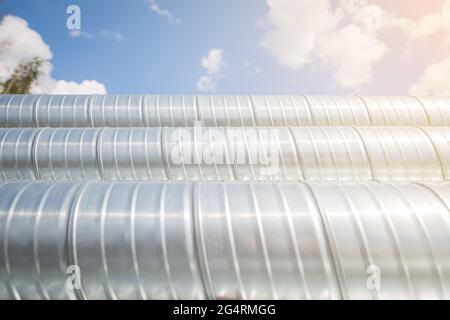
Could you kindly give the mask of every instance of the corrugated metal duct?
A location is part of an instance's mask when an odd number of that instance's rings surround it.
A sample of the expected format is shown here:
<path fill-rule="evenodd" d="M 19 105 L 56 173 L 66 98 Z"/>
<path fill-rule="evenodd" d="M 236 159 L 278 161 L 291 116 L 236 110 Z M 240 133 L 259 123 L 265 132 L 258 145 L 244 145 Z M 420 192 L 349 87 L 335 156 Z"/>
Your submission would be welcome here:
<path fill-rule="evenodd" d="M 35 175 L 36 179 L 52 180 L 100 180 L 101 176 L 98 169 L 97 146 L 97 140 L 101 129 L 94 129 L 67 128 L 55 129 L 46 128 L 39 130 L 33 142 L 29 140 L 32 144 L 33 155 L 32 160 L 32 166 L 35 170 Z"/>
<path fill-rule="evenodd" d="M 89 115 L 90 109 L 91 97 L 83 95 L 70 95 L 66 96 L 58 95 L 42 95 L 33 100 L 34 107 L 33 108 L 33 123 L 27 122 L 22 125 L 16 125 L 19 127 L 25 126 L 34 127 L 88 127 L 92 126 Z M 30 108 L 30 106 L 24 105 L 24 107 Z"/>
<path fill-rule="evenodd" d="M 403 181 L 433 181 L 448 180 L 450 169 L 449 141 L 450 132 L 449 128 L 379 127 L 308 127 L 253 128 L 86 128 L 0 129 L 0 167 L 1 179 L 87 180 L 273 180 L 342 181 L 358 180 Z"/>
<path fill-rule="evenodd" d="M 0 95 L 0 127 L 33 127 L 37 126 L 35 118 L 34 110 L 35 106 L 35 102 L 39 96 L 33 95 Z M 63 125 L 60 122 L 58 125 L 59 126 Z M 87 122 L 84 123 L 87 125 Z M 60 107 L 58 104 L 58 108 Z"/>
<path fill-rule="evenodd" d="M 445 179 L 446 180 L 450 180 L 450 128 L 448 127 L 432 128 L 428 127 L 423 129 L 428 136 L 432 142 L 439 157 Z"/>
<path fill-rule="evenodd" d="M 16 128 L 10 129 L 4 129 L 0 128 L 0 171 L 2 180 L 23 179 L 36 179 L 33 165 L 35 164 L 32 156 L 34 140 L 39 130 L 40 129 L 20 129 Z"/>
<path fill-rule="evenodd" d="M 435 126 L 450 126 L 450 110 L 449 103 L 450 99 L 441 97 L 421 97 L 420 101 L 424 107 L 424 108 L 427 113 L 430 123 Z"/>
<path fill-rule="evenodd" d="M 76 197 L 76 192 L 80 185 L 73 182 L 60 182 L 56 183 L 42 182 L 33 183 L 21 181 L 22 182 L 7 182 L 0 185 L 0 246 L 1 250 L 0 259 L 0 299 L 72 299 L 76 298 L 75 292 L 66 289 L 68 261 L 67 241 L 70 210 Z"/>
<path fill-rule="evenodd" d="M 0 127 L 135 127 L 194 126 L 197 121 L 204 126 L 325 126 L 443 126 L 450 124 L 450 100 L 446 98 L 386 97 L 356 96 L 205 96 L 131 95 L 81 96 L 15 95 L 1 95 L 0 100 Z"/>
<path fill-rule="evenodd" d="M 362 99 L 368 110 L 372 125 L 377 126 L 401 126 L 405 124 L 417 126 L 440 125 L 439 122 L 435 124 L 431 123 L 427 111 L 422 102 L 417 98 L 413 97 L 389 96 L 391 97 L 375 96 L 363 96 Z"/>
<path fill-rule="evenodd" d="M 444 179 L 443 170 L 439 156 L 439 152 L 445 152 L 445 149 L 441 150 L 439 145 L 434 145 L 426 133 L 419 128 L 384 127 L 386 128 L 358 128 L 371 161 L 374 177 L 379 180 L 402 180 L 423 181 L 440 180 Z M 444 134 L 449 132 L 443 128 L 440 132 Z"/>
<path fill-rule="evenodd" d="M 218 127 L 225 126 L 248 127 L 257 125 L 256 121 L 255 112 L 252 102 L 251 97 L 247 96 L 198 96 L 198 118 L 195 119 L 201 122 L 203 126 L 214 126 Z"/>
<path fill-rule="evenodd" d="M 0 299 L 450 299 L 450 127 L 450 98 L 339 96 L 214 96 L 110 95 L 104 96 L 0 95 Z M 81 287 L 72 288 L 74 272 L 81 277 Z"/>
<path fill-rule="evenodd" d="M 82 184 L 71 182 L 7 182 L 0 185 L 0 226 L 0 298 L 23 299 L 66 298 L 113 299 L 230 299 L 446 299 L 450 298 L 450 220 L 449 204 L 450 184 L 332 183 L 317 183 L 309 184 L 293 182 L 266 183 L 224 182 L 89 182 Z M 66 290 L 67 268 L 75 264 L 79 266 L 82 290 Z M 379 272 L 380 282 L 376 289 L 367 281 L 372 271 Z"/>

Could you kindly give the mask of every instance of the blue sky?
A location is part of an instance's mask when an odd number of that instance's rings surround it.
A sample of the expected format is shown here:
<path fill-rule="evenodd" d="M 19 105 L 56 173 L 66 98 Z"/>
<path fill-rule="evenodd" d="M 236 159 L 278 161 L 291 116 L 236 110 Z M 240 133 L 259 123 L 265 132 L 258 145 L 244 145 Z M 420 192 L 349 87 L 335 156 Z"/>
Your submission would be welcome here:
<path fill-rule="evenodd" d="M 53 78 L 80 82 L 86 79 L 96 80 L 106 86 L 108 93 L 198 93 L 197 82 L 207 72 L 201 64 L 201 59 L 213 48 L 223 49 L 223 63 L 219 74 L 215 76 L 215 89 L 207 93 L 222 94 L 339 94 L 350 93 L 373 94 L 407 94 L 412 84 L 424 76 L 426 68 L 434 62 L 435 48 L 425 40 L 415 47 L 416 56 L 403 58 L 405 47 L 409 42 L 401 31 L 391 29 L 377 31 L 377 35 L 389 47 L 380 59 L 381 47 L 370 67 L 370 80 L 350 85 L 339 83 L 325 64 L 340 66 L 342 58 L 342 49 L 335 60 L 333 48 L 326 50 L 327 57 L 312 57 L 310 62 L 299 65 L 298 59 L 294 67 L 281 61 L 284 53 L 262 46 L 261 42 L 272 25 L 270 21 L 269 9 L 280 11 L 262 0 L 157 0 L 159 8 L 168 10 L 181 23 L 171 23 L 167 18 L 152 11 L 145 0 L 4 0 L 3 11 L 28 21 L 29 27 L 40 34 L 53 53 Z M 91 37 L 71 37 L 66 27 L 66 8 L 73 4 L 80 5 L 82 30 Z M 101 35 L 103 31 L 120 33 L 124 39 L 120 42 Z M 299 42 L 308 26 L 302 29 L 301 16 L 285 17 L 298 19 Z M 430 52 L 423 50 L 423 46 L 430 46 Z M 442 1 L 437 1 L 433 9 L 441 5 Z M 383 8 L 398 13 L 395 8 Z M 312 2 L 308 0 L 292 0 L 300 2 Z M 343 47 L 353 45 L 344 42 Z M 382 6 L 382 1 L 378 1 L 377 5 Z"/>

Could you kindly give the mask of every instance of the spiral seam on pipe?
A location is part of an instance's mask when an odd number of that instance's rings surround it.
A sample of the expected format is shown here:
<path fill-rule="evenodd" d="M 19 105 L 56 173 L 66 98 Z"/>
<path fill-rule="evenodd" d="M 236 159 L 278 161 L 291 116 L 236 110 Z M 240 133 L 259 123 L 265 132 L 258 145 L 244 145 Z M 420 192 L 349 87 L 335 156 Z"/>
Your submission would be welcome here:
<path fill-rule="evenodd" d="M 331 240 L 330 236 L 334 233 L 328 226 L 328 222 L 326 217 L 323 212 L 319 202 L 316 195 L 314 191 L 308 183 L 304 183 L 305 188 L 306 188 L 311 196 L 320 218 L 320 225 L 323 236 L 326 241 L 326 251 L 329 258 L 331 270 L 331 274 L 335 281 L 339 296 L 342 300 L 347 298 L 346 292 L 347 288 L 345 278 L 341 269 L 341 263 L 339 263 L 338 251 L 334 241 Z M 326 231 L 330 230 L 330 232 Z"/>
<path fill-rule="evenodd" d="M 444 162 L 439 148 L 437 147 L 429 133 L 422 127 L 416 127 L 420 130 L 426 135 L 434 150 L 437 157 L 439 161 L 442 174 L 443 178 L 443 180 L 448 180 L 449 176 L 448 178 L 446 171 L 444 169 Z"/>
<path fill-rule="evenodd" d="M 78 264 L 76 245 L 76 219 L 78 218 L 75 213 L 78 209 L 83 195 L 85 191 L 91 182 L 89 181 L 81 184 L 76 192 L 69 210 L 67 228 L 66 244 L 67 260 L 70 266 L 71 265 L 77 266 Z M 88 300 L 84 288 L 82 278 L 80 278 L 80 287 L 78 290 L 74 290 L 75 296 L 80 300 Z"/>
<path fill-rule="evenodd" d="M 184 204 L 184 208 L 189 210 L 192 232 L 191 234 L 195 259 L 198 267 L 204 294 L 207 298 L 216 298 L 207 270 L 208 268 L 207 255 L 204 248 L 204 238 L 200 218 L 202 214 L 199 187 L 203 186 L 207 187 L 208 183 L 183 183 L 185 189 L 190 200 L 190 204 Z M 342 264 L 339 260 L 338 249 L 334 246 L 335 241 L 328 238 L 333 235 L 333 230 L 326 221 L 327 215 L 323 210 L 317 197 L 316 191 L 311 188 L 311 184 L 297 181 L 296 185 L 303 186 L 313 201 L 313 205 L 316 209 L 320 222 L 319 232 L 326 241 L 325 251 L 332 268 L 325 273 L 334 279 L 332 283 L 328 282 L 328 289 L 332 289 L 333 284 L 338 291 L 340 298 L 350 298 L 346 294 L 348 288 L 345 282 L 346 278 L 339 269 Z M 76 232 L 77 225 L 76 220 L 78 216 L 75 213 L 86 190 L 93 182 L 73 183 L 67 190 L 66 197 L 70 191 L 69 205 L 63 207 L 67 209 L 66 242 L 67 263 L 77 265 Z M 396 253 L 394 258 L 402 265 L 403 275 L 398 274 L 398 279 L 404 281 L 410 292 L 409 298 L 417 297 L 412 286 L 413 282 L 409 274 L 408 263 L 401 254 L 403 250 L 397 234 L 398 222 L 395 226 L 390 221 L 392 213 L 388 214 L 380 198 L 365 184 L 355 184 L 362 190 L 366 190 L 377 206 L 379 214 L 391 239 L 391 244 Z M 428 262 L 432 268 L 431 272 L 435 275 L 431 282 L 436 294 L 442 298 L 446 296 L 445 278 L 441 270 L 440 261 L 436 259 L 436 254 L 432 248 L 432 252 L 428 252 Z M 413 218 L 418 228 L 417 234 L 423 245 L 433 248 L 433 244 L 430 239 L 428 227 L 421 221 L 421 217 L 412 211 Z M 14 210 L 25 194 L 31 192 L 30 188 L 34 183 L 22 185 L 13 196 L 13 200 L 9 208 L 9 222 L 15 214 Z M 355 212 L 352 200 L 348 198 L 347 191 L 343 191 L 341 184 L 328 184 L 337 187 L 335 191 L 346 204 L 349 212 Z M 409 185 L 416 185 L 423 192 L 427 193 L 444 205 L 446 212 L 450 214 L 448 206 L 443 202 L 442 198 L 426 185 L 415 183 Z M 394 184 L 390 184 L 400 202 L 404 208 L 411 208 L 411 203 L 404 196 L 405 190 L 401 190 Z M 49 189 L 43 191 L 45 195 L 42 199 L 36 199 L 36 204 L 42 209 L 52 191 L 56 189 L 57 184 L 48 184 Z M 259 183 L 246 183 L 245 186 L 251 194 L 255 206 L 261 206 L 260 200 L 252 190 Z M 132 201 L 127 206 L 131 210 L 141 183 L 130 184 L 129 189 L 132 193 Z M 11 223 L 6 223 L 3 243 L 3 251 L 8 249 L 8 242 L 4 240 L 9 237 L 8 227 Z M 10 283 L 10 295 L 18 299 L 22 297 L 18 291 L 14 289 L 15 283 Z M 280 188 L 280 184 L 275 182 L 273 191 L 275 195 L 284 197 L 284 193 Z M 266 233 L 261 228 L 261 222 L 257 207 L 253 207 L 254 218 L 258 220 L 260 232 Z M 359 226 L 353 231 L 364 237 L 364 231 L 361 224 L 354 220 Z M 82 290 L 76 290 L 77 298 L 82 299 L 87 298 L 82 285 Z M 282 209 L 284 218 L 288 219 L 289 210 L 283 202 Z M 116 182 L 102 184 L 109 190 L 118 184 Z M 102 211 L 106 210 L 109 202 L 105 200 L 102 205 Z M 36 290 L 45 290 L 40 281 L 37 285 Z M 220 183 L 218 185 L 225 189 L 232 184 Z M 161 205 L 165 201 L 162 193 L 158 198 Z M 367 254 L 370 264 L 370 247 L 366 245 Z M 35 231 L 40 221 L 36 220 L 33 227 Z M 141 281 L 137 280 L 135 289 L 139 289 Z M 36 257 L 36 250 L 33 260 L 35 264 L 39 264 Z M 289 242 L 294 242 L 295 236 L 291 234 Z M 266 251 L 266 264 L 270 262 L 268 254 Z M 140 278 L 135 270 L 131 276 Z M 169 183 L 162 183 L 159 188 L 164 188 Z M 225 205 L 229 204 L 229 199 L 225 196 Z M 245 298 L 245 291 L 241 289 L 242 298 Z M 37 243 L 34 239 L 32 246 L 36 248 Z M 374 298 L 380 298 L 376 293 L 372 293 Z M 45 294 L 39 294 L 40 298 L 46 298 Z M 136 240 L 132 236 L 132 246 Z M 3 184 L 3 188 L 6 186 L 12 182 Z M 102 235 L 100 241 L 106 241 Z M 239 268 L 236 275 L 240 275 Z M 110 297 L 116 297 L 113 293 Z M 112 293 L 113 288 L 108 290 Z M 33 239 L 37 238 L 35 233 Z M 302 272 L 298 267 L 297 271 Z M 4 262 L 8 264 L 8 259 Z"/>
<path fill-rule="evenodd" d="M 442 114 L 442 107 L 435 106 L 429 110 L 425 107 L 424 99 L 414 96 L 392 97 L 370 97 L 357 95 L 341 97 L 337 96 L 329 96 L 327 101 L 320 102 L 316 115 L 312 114 L 311 98 L 324 99 L 322 96 L 303 96 L 305 107 L 309 110 L 308 116 L 311 120 L 309 125 L 317 125 L 321 123 L 326 112 L 326 123 L 344 125 L 359 125 L 362 114 L 356 113 L 362 108 L 371 125 L 379 124 L 389 126 L 394 124 L 403 125 L 427 125 L 434 126 L 441 122 L 440 120 L 433 120 L 430 112 L 439 112 L 444 120 L 448 122 L 450 116 Z M 170 101 L 167 107 L 168 115 L 161 115 L 160 95 L 156 96 L 156 103 L 151 105 L 146 102 L 148 95 L 118 95 L 112 96 L 88 95 L 79 106 L 86 115 L 84 127 L 92 127 L 97 126 L 96 122 L 100 122 L 105 126 L 117 126 L 121 125 L 130 126 L 154 126 L 148 118 L 147 110 L 152 109 L 155 113 L 157 126 L 175 126 L 181 123 L 185 126 L 193 126 L 195 121 L 204 121 L 198 95 L 188 97 L 192 98 L 187 105 L 186 96 L 181 96 L 181 109 L 174 105 L 173 100 L 174 96 L 165 96 Z M 4 126 L 33 127 L 57 126 L 66 123 L 65 116 L 72 120 L 66 125 L 74 127 L 78 121 L 75 114 L 69 115 L 63 115 L 63 106 L 68 96 L 63 96 L 58 102 L 54 102 L 55 95 L 8 95 L 1 106 L 6 108 L 4 117 L 0 120 Z M 282 123 L 287 124 L 285 111 L 287 106 L 280 98 L 285 97 L 290 99 L 290 106 L 297 114 L 299 109 L 294 100 L 294 96 L 257 96 L 246 95 L 252 124 L 260 127 L 267 120 L 275 127 L 274 112 Z M 218 125 L 219 121 L 225 125 L 231 125 L 229 111 L 226 107 L 224 116 L 218 117 L 215 113 L 214 96 L 210 96 L 208 107 L 213 115 L 213 121 Z M 227 106 L 228 97 L 233 97 L 237 99 L 237 109 L 231 112 L 241 114 L 241 126 L 245 126 L 241 113 L 248 108 L 241 105 L 240 96 L 221 96 Z M 116 115 L 109 119 L 105 118 L 105 105 L 107 97 L 114 97 L 113 112 Z M 41 107 L 45 108 L 46 112 L 59 110 L 59 118 L 52 119 L 49 115 L 41 122 L 37 111 Z M 254 99 L 256 97 L 260 97 L 266 100 L 264 109 L 268 112 L 258 112 Z M 274 97 L 280 104 L 280 108 L 267 109 L 268 97 Z M 131 104 L 139 109 L 139 118 L 137 122 L 131 119 Z M 125 109 L 127 119 L 126 123 L 120 123 L 119 109 Z M 382 123 L 376 123 L 373 117 L 374 112 L 382 114 Z M 339 98 L 350 99 L 339 102 L 347 107 L 344 111 L 335 105 Z M 71 108 L 75 111 L 79 96 L 75 96 Z M 15 119 L 10 119 L 11 107 L 18 114 Z M 421 110 L 419 117 L 412 112 L 418 108 Z M 328 111 L 337 111 L 337 115 L 331 116 Z M 127 98 L 127 102 L 119 102 L 119 98 Z M 450 104 L 449 100 L 443 100 L 443 104 Z M 95 116 L 94 108 L 101 113 Z M 355 105 L 356 100 L 360 101 L 361 105 Z M 391 120 L 387 113 L 395 116 Z M 43 105 L 43 97 L 48 98 Z M 418 104 L 410 105 L 413 101 Z M 370 108 L 368 101 L 372 101 Z M 346 119 L 349 115 L 352 119 Z M 298 125 L 304 125 L 298 121 Z"/>
<path fill-rule="evenodd" d="M 355 95 L 355 97 L 357 97 L 362 103 L 365 108 L 366 113 L 371 125 L 373 126 L 374 124 L 374 122 L 369 111 L 369 110 L 368 106 L 366 102 L 361 95 Z"/>
<path fill-rule="evenodd" d="M 415 96 L 409 96 L 412 98 L 418 101 L 418 102 L 422 108 L 425 115 L 427 119 L 427 126 L 430 126 L 431 125 L 431 121 L 430 116 L 425 107 L 423 103 L 420 99 Z"/>
<path fill-rule="evenodd" d="M 276 148 L 276 156 L 281 157 L 281 172 L 271 178 L 279 180 L 283 177 L 293 180 L 302 175 L 309 180 L 306 170 L 323 170 L 318 156 L 325 151 L 317 149 L 318 136 L 311 136 L 311 130 L 322 132 L 327 140 L 324 147 L 332 157 L 332 172 L 338 174 L 341 168 L 348 169 L 355 167 L 355 161 L 362 161 L 362 169 L 372 176 L 357 180 L 379 179 L 388 173 L 391 180 L 447 180 L 446 163 L 441 154 L 443 146 L 439 146 L 434 143 L 431 133 L 420 127 L 402 127 L 381 129 L 377 127 L 350 127 L 354 137 L 344 135 L 344 127 L 330 127 L 324 131 L 316 127 L 296 127 L 295 129 L 309 137 L 304 143 L 311 143 L 313 149 L 305 152 L 315 157 L 313 165 L 307 165 L 300 153 L 302 146 L 293 132 L 294 127 L 281 128 L 287 135 L 282 137 L 278 134 L 268 139 L 261 134 L 277 132 L 275 128 L 224 128 L 213 128 L 222 133 L 225 140 L 219 145 L 225 148 L 225 157 L 243 142 L 245 155 L 249 156 L 246 163 L 241 164 L 251 171 L 251 179 L 263 179 L 252 163 L 258 159 L 258 155 L 254 155 L 248 143 L 247 130 L 256 130 L 258 143 L 264 148 L 260 151 L 268 164 L 270 147 Z M 78 155 L 82 172 L 80 177 L 73 177 L 69 169 L 75 169 L 74 164 L 68 164 L 67 143 L 68 136 L 75 128 L 60 129 L 38 128 L 34 129 L 3 129 L 0 146 L 13 145 L 15 148 L 9 158 L 14 160 L 14 174 L 23 179 L 25 171 L 29 169 L 36 180 L 46 180 L 42 173 L 48 171 L 51 180 L 57 178 L 53 169 L 54 163 L 65 172 L 65 178 L 87 179 L 88 170 L 94 170 L 101 180 L 107 179 L 106 174 L 103 170 L 105 166 L 101 149 L 106 128 L 80 130 L 83 136 L 75 141 L 81 153 Z M 193 179 L 206 179 L 221 175 L 218 170 L 221 159 L 217 159 L 217 150 L 211 150 L 212 164 L 202 162 L 194 166 L 185 158 L 181 164 L 169 165 L 171 159 L 167 149 L 171 145 L 194 151 L 197 158 L 203 154 L 198 146 L 191 150 L 195 145 L 196 140 L 189 143 L 182 141 L 170 142 L 167 135 L 177 129 L 169 128 L 142 128 L 146 141 L 141 141 L 142 136 L 130 135 L 136 128 L 110 129 L 117 139 L 109 142 L 114 150 L 121 140 L 131 146 L 132 142 L 140 143 L 159 142 L 154 147 L 162 160 L 155 165 L 164 170 L 165 176 L 163 180 L 174 179 L 173 170 L 183 168 L 182 181 L 191 179 L 187 173 L 187 166 L 198 171 L 200 176 Z M 84 149 L 89 146 L 92 150 L 95 162 L 94 166 L 85 168 Z M 224 165 L 223 170 L 229 167 L 233 169 L 234 175 L 232 179 L 237 180 L 242 177 L 239 171 L 236 156 L 233 163 Z M 49 160 L 40 166 L 38 158 L 38 147 L 47 149 Z M 126 154 L 126 159 L 133 165 L 138 160 L 143 160 L 143 154 Z M 88 130 L 93 130 L 94 136 L 91 144 L 83 139 Z M 158 141 L 148 140 L 148 133 L 158 129 Z M 65 141 L 58 142 L 58 149 L 53 149 L 54 145 L 53 140 L 58 133 L 64 133 L 63 137 L 58 134 L 58 141 L 65 137 Z M 116 170 L 114 177 L 123 177 L 117 162 L 111 170 Z M 344 155 L 345 163 L 337 163 L 338 151 Z M 205 142 L 205 146 L 215 146 L 211 135 Z M 243 141 L 231 140 L 230 132 L 237 134 Z M 383 156 L 385 163 L 375 162 L 374 156 Z M 117 150 L 113 152 L 113 160 L 117 161 L 121 150 Z M 338 145 L 331 140 L 330 133 L 342 142 Z M 4 181 L 6 178 L 4 170 L 13 168 L 2 165 L 1 168 Z M 202 171 L 208 168 L 215 169 L 215 175 Z M 206 138 L 211 133 L 208 128 L 202 128 Z M 399 132 L 404 138 L 397 139 L 393 132 Z M 353 141 L 350 149 L 346 139 L 358 139 Z M 384 145 L 388 141 L 396 143 L 395 147 Z M 392 170 L 397 170 L 400 177 L 394 178 Z M 399 162 L 399 167 L 391 168 L 393 161 Z M 348 180 L 343 176 L 338 176 L 332 180 Z M 43 134 L 47 129 L 50 135 L 44 138 Z M 29 153 L 29 159 L 25 158 L 23 152 Z M 418 161 L 410 163 L 409 156 Z M 26 132 L 26 141 L 20 141 Z M 356 171 L 352 171 L 353 180 L 355 179 Z M 119 132 L 127 134 L 118 138 Z M 54 160 L 56 154 L 62 159 Z M 321 171 L 322 180 L 326 173 Z M 417 134 L 420 144 L 414 138 Z M 132 172 L 131 176 L 136 178 L 136 173 Z M 365 139 L 375 139 L 373 143 Z M 419 169 L 418 173 L 414 173 L 413 169 Z M 231 179 L 228 174 L 223 179 Z M 448 134 L 443 128 L 442 134 Z M 367 148 L 372 145 L 370 153 Z M 295 171 L 289 173 L 288 168 Z M 8 151 L 3 149 L 3 155 Z M 365 132 L 363 137 L 361 130 Z"/>

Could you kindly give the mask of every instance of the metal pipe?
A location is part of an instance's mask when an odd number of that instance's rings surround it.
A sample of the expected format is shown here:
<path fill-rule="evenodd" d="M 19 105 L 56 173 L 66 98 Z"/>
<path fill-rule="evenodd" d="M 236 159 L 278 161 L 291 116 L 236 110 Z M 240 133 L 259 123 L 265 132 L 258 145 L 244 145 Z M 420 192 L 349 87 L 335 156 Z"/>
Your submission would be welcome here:
<path fill-rule="evenodd" d="M 193 128 L 46 128 L 40 129 L 0 128 L 0 179 L 99 180 L 288 180 L 323 181 L 369 180 L 392 181 L 440 181 L 448 179 L 450 167 L 449 145 L 450 135 L 448 128 L 382 127 L 307 127 L 252 128 Z"/>
<path fill-rule="evenodd" d="M 0 229 L 0 299 L 64 299 L 75 298 L 98 299 L 414 299 L 450 299 L 450 253 L 447 245 L 450 241 L 450 183 L 404 184 L 367 182 L 363 183 L 240 182 L 88 182 L 82 184 L 73 182 L 22 182 L 0 184 Z M 78 270 L 80 287 L 67 287 L 70 274 L 66 270 Z"/>
<path fill-rule="evenodd" d="M 207 96 L 133 95 L 80 96 L 72 95 L 64 96 L 40 95 L 0 95 L 0 127 L 179 127 L 188 127 L 200 123 L 204 126 L 237 126 L 241 127 L 254 126 L 367 126 L 444 126 L 450 124 L 450 100 L 446 98 L 436 98 L 401 96 L 279 96 Z"/>

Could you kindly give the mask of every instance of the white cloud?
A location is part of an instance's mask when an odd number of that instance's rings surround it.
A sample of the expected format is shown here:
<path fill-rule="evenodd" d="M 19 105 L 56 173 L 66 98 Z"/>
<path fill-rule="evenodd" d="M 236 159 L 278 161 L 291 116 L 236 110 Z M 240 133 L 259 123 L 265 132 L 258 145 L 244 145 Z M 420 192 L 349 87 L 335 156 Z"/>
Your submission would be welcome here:
<path fill-rule="evenodd" d="M 318 40 L 325 38 L 337 23 L 337 19 L 331 10 L 331 6 L 328 0 L 301 1 L 295 0 L 267 0 L 267 4 L 269 8 L 268 19 L 272 27 L 264 36 L 261 43 L 263 47 L 269 50 L 280 63 L 292 69 L 296 69 L 306 64 L 311 62 L 312 55 L 318 44 Z"/>
<path fill-rule="evenodd" d="M 79 84 L 62 80 L 56 80 L 51 77 L 53 66 L 51 62 L 53 55 L 49 47 L 38 33 L 30 28 L 25 20 L 15 16 L 8 15 L 4 17 L 0 24 L 0 81 L 3 81 L 10 77 L 18 65 L 28 63 L 35 57 L 39 57 L 44 61 L 41 70 L 41 74 L 32 88 L 32 93 L 57 93 L 54 91 L 61 91 L 64 87 L 67 93 L 71 93 L 70 89 L 74 89 L 74 93 L 106 93 L 104 85 L 94 81 L 84 81 Z"/>
<path fill-rule="evenodd" d="M 182 21 L 181 20 L 173 16 L 171 12 L 170 11 L 166 9 L 162 9 L 155 0 L 147 0 L 145 1 L 149 4 L 150 10 L 151 10 L 160 16 L 161 16 L 167 19 L 170 23 L 174 24 L 178 24 Z"/>
<path fill-rule="evenodd" d="M 198 92 L 199 91 L 203 92 L 210 91 L 215 91 L 216 87 L 216 84 L 214 79 L 210 76 L 203 76 L 198 80 L 197 85 Z"/>
<path fill-rule="evenodd" d="M 51 60 L 53 56 L 49 47 L 38 33 L 30 29 L 26 21 L 17 17 L 8 15 L 4 17 L 0 24 L 0 80 L 4 80 L 10 76 L 18 65 L 27 63 L 32 60 L 35 56 L 39 56 L 44 60 Z M 45 63 L 45 68 L 50 69 L 49 63 Z"/>
<path fill-rule="evenodd" d="M 412 38 L 417 40 L 422 38 L 428 36 L 439 33 L 443 33 L 445 38 L 449 39 L 450 35 L 450 0 L 445 0 L 440 8 L 437 12 L 430 13 L 421 18 L 418 22 L 406 19 L 401 19 L 398 25 Z"/>
<path fill-rule="evenodd" d="M 106 89 L 104 85 L 94 80 L 85 80 L 80 83 L 77 83 L 72 81 L 58 80 L 56 84 L 53 90 L 52 89 L 52 94 L 106 94 Z"/>
<path fill-rule="evenodd" d="M 223 55 L 224 53 L 222 49 L 211 49 L 208 54 L 208 55 L 201 58 L 201 66 L 205 69 L 207 73 L 212 75 L 220 73 L 223 66 Z"/>
<path fill-rule="evenodd" d="M 372 78 L 372 71 L 373 65 L 381 59 L 387 51 L 387 46 L 371 33 L 365 33 L 359 28 L 353 24 L 342 28 L 330 34 L 326 41 L 322 43 L 318 55 L 323 62 L 331 69 L 334 78 L 342 87 L 351 88 L 356 88 L 362 84 L 370 82 Z M 349 46 L 352 47 L 350 51 Z"/>
<path fill-rule="evenodd" d="M 427 95 L 450 96 L 450 0 L 446 0 L 438 12 L 431 13 L 421 18 L 417 23 L 410 21 L 402 25 L 405 32 L 414 40 L 420 40 L 433 35 L 440 35 L 438 51 L 434 61 L 427 66 L 419 80 L 411 86 L 410 93 L 414 95 Z"/>
<path fill-rule="evenodd" d="M 207 55 L 201 58 L 201 65 L 205 71 L 207 75 L 202 76 L 197 83 L 197 89 L 200 91 L 215 91 L 216 87 L 216 83 L 222 76 L 222 70 L 224 66 L 224 53 L 223 49 L 214 48 L 209 51 Z"/>
<path fill-rule="evenodd" d="M 366 0 L 324 0 L 308 1 L 290 0 L 266 0 L 269 8 L 267 20 L 270 27 L 261 40 L 261 45 L 272 53 L 279 63 L 294 70 L 316 61 L 330 71 L 337 84 L 345 88 L 357 88 L 371 81 L 375 65 L 380 62 L 389 50 L 388 46 L 379 38 L 379 32 L 387 28 L 396 28 L 403 31 L 410 41 L 430 40 L 431 36 L 439 39 L 438 51 L 434 54 L 432 62 L 425 68 L 419 80 L 411 86 L 410 93 L 417 95 L 450 95 L 450 0 L 445 0 L 439 10 L 426 15 L 417 21 L 398 16 Z"/>
<path fill-rule="evenodd" d="M 356 88 L 370 81 L 374 65 L 381 60 L 387 51 L 387 47 L 377 36 L 377 32 L 389 18 L 379 6 L 370 5 L 365 1 L 341 0 L 335 10 L 330 0 L 301 1 L 295 0 L 266 0 L 269 8 L 268 18 L 271 28 L 263 37 L 261 45 L 272 53 L 279 63 L 295 70 L 314 61 L 318 61 L 330 70 L 335 80 L 340 86 L 348 88 Z"/>
<path fill-rule="evenodd" d="M 447 58 L 432 64 L 427 67 L 424 72 L 422 76 L 417 83 L 413 84 L 410 89 L 410 93 L 417 96 L 425 96 L 429 95 L 440 96 L 450 96 L 450 57 Z"/>

